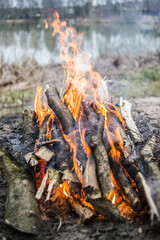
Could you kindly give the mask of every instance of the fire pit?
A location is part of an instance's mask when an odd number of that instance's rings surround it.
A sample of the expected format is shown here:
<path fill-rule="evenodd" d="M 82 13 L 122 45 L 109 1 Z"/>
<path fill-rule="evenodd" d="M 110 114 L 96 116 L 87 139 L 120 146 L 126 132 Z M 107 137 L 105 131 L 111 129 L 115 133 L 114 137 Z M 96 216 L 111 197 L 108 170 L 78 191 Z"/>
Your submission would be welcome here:
<path fill-rule="evenodd" d="M 146 142 L 141 135 L 131 115 L 131 104 L 126 100 L 120 98 L 119 109 L 114 105 L 109 94 L 106 79 L 102 79 L 100 75 L 92 70 L 89 54 L 81 48 L 84 34 L 78 34 L 74 28 L 66 26 L 66 22 L 60 21 L 58 13 L 54 12 L 54 20 L 51 24 L 54 30 L 52 35 L 58 34 L 60 45 L 60 56 L 63 61 L 67 76 L 64 89 L 59 93 L 53 84 L 47 85 L 42 93 L 42 87 L 38 86 L 35 101 L 35 111 L 27 110 L 23 112 L 23 128 L 22 135 L 13 135 L 13 140 L 1 142 L 1 167 L 5 170 L 8 183 L 8 198 L 6 208 L 5 222 L 23 232 L 37 234 L 40 228 L 39 220 L 40 215 L 36 199 L 39 200 L 45 196 L 45 201 L 49 201 L 60 210 L 62 201 L 66 202 L 80 217 L 81 221 L 85 223 L 95 219 L 103 219 L 115 222 L 123 222 L 129 219 L 140 218 L 150 214 L 151 225 L 159 226 L 160 220 L 159 198 L 160 194 L 157 188 L 156 193 L 151 191 L 151 185 L 156 186 L 159 182 L 159 171 L 157 165 L 152 159 L 155 140 L 154 135 Z M 35 195 L 33 184 L 35 179 L 37 191 Z M 41 100 L 46 96 L 47 103 Z"/>

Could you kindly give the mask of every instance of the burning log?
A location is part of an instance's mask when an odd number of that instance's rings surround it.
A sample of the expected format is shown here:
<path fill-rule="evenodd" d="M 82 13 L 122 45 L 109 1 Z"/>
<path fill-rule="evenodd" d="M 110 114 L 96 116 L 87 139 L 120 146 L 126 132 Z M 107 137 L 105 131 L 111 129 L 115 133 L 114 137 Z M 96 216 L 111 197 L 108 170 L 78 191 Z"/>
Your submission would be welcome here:
<path fill-rule="evenodd" d="M 62 126 L 64 133 L 68 135 L 68 134 L 72 132 L 75 125 L 75 122 L 73 117 L 69 109 L 65 106 L 60 98 L 60 97 L 57 90 L 56 89 L 53 84 L 51 84 L 46 86 L 45 94 L 46 94 L 48 102 L 48 104 L 52 110 L 53 110 L 60 122 Z"/>
<path fill-rule="evenodd" d="M 98 199 L 89 199 L 89 201 L 96 211 L 96 212 L 100 214 L 109 220 L 116 222 L 120 222 L 124 221 L 123 217 L 121 215 L 117 207 L 110 202 L 107 198 L 100 198 Z"/>
<path fill-rule="evenodd" d="M 98 181 L 96 171 L 96 164 L 92 154 L 91 153 L 87 161 L 84 173 L 83 182 L 83 188 L 86 195 L 86 201 L 88 198 L 91 199 L 101 198 L 101 192 Z"/>
<path fill-rule="evenodd" d="M 140 198 L 139 195 L 136 190 L 135 187 L 133 187 L 132 183 L 127 179 L 126 174 L 120 165 L 110 156 L 109 158 L 110 160 L 110 164 L 112 172 L 113 175 L 117 185 L 120 190 L 123 194 L 121 195 L 125 196 L 125 199 L 128 203 L 133 209 L 134 211 L 139 212 L 141 211 L 143 206 Z"/>
<path fill-rule="evenodd" d="M 102 194 L 103 199 L 104 198 L 108 195 L 112 188 L 112 184 L 110 174 L 110 170 L 108 156 L 106 151 L 102 140 L 104 125 L 104 119 L 103 115 L 99 114 L 98 129 L 96 134 L 92 136 L 92 142 L 91 146 L 92 152 L 96 162 L 96 166 L 97 174 L 99 181 Z"/>
<path fill-rule="evenodd" d="M 11 226 L 20 231 L 27 233 L 34 234 L 38 234 L 40 230 L 40 214 L 37 202 L 36 202 L 34 193 L 35 191 L 34 187 L 33 182 L 29 177 L 29 172 L 24 167 L 20 167 L 15 164 L 15 160 L 8 154 L 4 148 L 1 148 L 0 153 L 0 167 L 5 170 L 5 176 L 8 183 L 8 190 L 6 206 L 5 215 L 5 223 Z"/>
<path fill-rule="evenodd" d="M 69 144 L 73 145 L 73 144 L 77 144 L 77 148 L 76 157 L 78 161 L 82 166 L 82 171 L 84 171 L 85 165 L 87 160 L 87 156 L 84 150 L 79 132 L 73 132 L 76 130 L 76 126 L 75 121 L 70 111 L 65 105 L 60 98 L 58 93 L 53 84 L 50 84 L 47 88 L 45 92 L 48 102 L 49 105 L 56 115 L 62 126 L 63 130 L 66 135 L 66 140 L 67 140 Z M 75 140 L 74 143 L 73 143 L 73 139 L 75 136 Z"/>

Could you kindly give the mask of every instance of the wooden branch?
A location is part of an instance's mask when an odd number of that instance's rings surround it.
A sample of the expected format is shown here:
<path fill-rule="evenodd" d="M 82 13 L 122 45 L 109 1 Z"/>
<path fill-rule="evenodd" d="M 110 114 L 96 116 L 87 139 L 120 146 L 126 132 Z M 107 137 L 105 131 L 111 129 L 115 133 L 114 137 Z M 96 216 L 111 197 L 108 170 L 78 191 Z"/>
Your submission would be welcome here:
<path fill-rule="evenodd" d="M 46 86 L 45 94 L 46 94 L 48 102 L 48 104 L 52 110 L 53 110 L 60 122 L 62 126 L 64 133 L 67 134 L 71 133 L 73 130 L 75 123 L 74 119 L 69 109 L 65 106 L 60 98 L 58 93 L 56 89 L 53 84 L 51 84 Z"/>
<path fill-rule="evenodd" d="M 15 165 L 11 156 L 7 153 L 5 149 L 1 147 L 0 150 L 0 165 L 4 168 L 5 172 L 5 176 L 8 183 L 8 189 L 6 205 L 5 212 L 5 223 L 22 232 L 33 234 L 38 234 L 40 230 L 40 214 L 37 203 L 35 197 L 35 191 L 33 183 L 33 180 L 30 179 L 30 173 L 23 167 L 19 167 Z"/>
<path fill-rule="evenodd" d="M 112 188 L 112 184 L 110 174 L 110 170 L 108 156 L 103 143 L 102 138 L 104 126 L 104 116 L 100 114 L 99 116 L 98 129 L 96 135 L 93 135 L 92 138 L 92 143 L 91 147 L 94 158 L 96 162 L 97 177 L 98 177 L 102 194 L 103 199 L 104 198 L 108 195 Z"/>
<path fill-rule="evenodd" d="M 90 199 L 101 198 L 101 192 L 98 181 L 97 177 L 96 168 L 96 164 L 92 154 L 91 153 L 86 163 L 86 165 L 83 178 L 83 187 L 86 197 L 86 201 L 89 197 Z"/>
<path fill-rule="evenodd" d="M 35 147 L 41 147 L 47 145 L 59 143 L 61 141 L 58 139 L 52 139 L 54 140 L 45 141 L 35 145 L 37 146 Z"/>
<path fill-rule="evenodd" d="M 93 212 L 89 207 L 88 209 L 88 207 L 81 204 L 79 200 L 74 197 L 68 197 L 67 200 L 71 207 L 80 217 L 82 222 L 85 223 L 86 223 L 92 220 L 95 216 L 94 210 Z"/>
<path fill-rule="evenodd" d="M 143 140 L 143 139 L 134 121 L 133 120 L 131 113 L 131 103 L 121 97 L 120 100 L 120 105 L 122 117 L 123 117 L 132 136 L 134 140 L 134 142 L 142 142 Z"/>
<path fill-rule="evenodd" d="M 122 192 L 125 198 L 125 199 L 128 203 L 133 209 L 133 210 L 138 212 L 142 210 L 143 206 L 143 205 L 140 198 L 138 193 L 136 191 L 134 187 L 133 187 L 131 182 L 127 179 L 126 174 L 120 165 L 110 156 L 109 156 L 111 171 L 112 169 L 112 173 L 117 184 L 117 185 Z"/>

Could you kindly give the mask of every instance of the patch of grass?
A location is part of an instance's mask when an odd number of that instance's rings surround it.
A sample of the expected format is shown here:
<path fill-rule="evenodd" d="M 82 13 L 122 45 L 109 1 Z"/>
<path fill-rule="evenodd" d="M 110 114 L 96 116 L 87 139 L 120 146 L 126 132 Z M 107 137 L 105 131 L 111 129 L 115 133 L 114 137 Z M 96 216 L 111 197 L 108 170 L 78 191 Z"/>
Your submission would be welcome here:
<path fill-rule="evenodd" d="M 33 89 L 22 90 L 11 92 L 7 91 L 5 92 L 1 92 L 0 95 L 0 117 L 5 116 L 3 115 L 10 114 L 19 113 L 23 111 L 26 108 L 32 103 L 34 102 L 34 97 L 36 90 L 37 89 L 31 88 Z"/>
<path fill-rule="evenodd" d="M 160 81 L 160 69 L 153 69 L 155 70 L 151 69 L 153 70 L 142 70 L 141 74 L 143 79 L 144 76 L 144 79 L 154 81 Z"/>
<path fill-rule="evenodd" d="M 129 84 L 130 86 L 128 87 L 127 94 L 130 96 L 141 96 L 141 97 L 154 95 L 155 96 L 160 95 L 160 69 L 156 68 L 158 69 L 144 69 L 137 73 L 132 75 L 129 79 Z"/>

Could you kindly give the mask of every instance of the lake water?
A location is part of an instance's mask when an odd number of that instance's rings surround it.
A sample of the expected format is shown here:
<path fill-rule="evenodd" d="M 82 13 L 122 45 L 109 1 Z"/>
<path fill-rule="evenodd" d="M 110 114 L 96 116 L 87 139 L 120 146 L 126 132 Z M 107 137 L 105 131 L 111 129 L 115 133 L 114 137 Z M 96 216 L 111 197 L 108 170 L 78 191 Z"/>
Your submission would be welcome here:
<path fill-rule="evenodd" d="M 51 62 L 58 63 L 60 62 L 58 48 L 58 44 L 57 39 L 51 36 L 52 29 L 45 30 L 44 25 L 40 23 L 6 24 L 0 23 L 0 59 L 7 63 L 21 63 L 23 59 L 33 58 L 41 65 L 45 65 Z M 85 31 L 85 41 L 87 46 L 87 50 L 91 53 L 93 59 L 97 58 L 102 54 L 109 52 L 118 52 L 121 54 L 125 53 L 132 55 L 136 55 L 148 51 L 154 51 L 160 48 L 160 35 L 157 34 L 155 30 L 151 29 L 147 29 L 145 25 L 141 26 L 128 24 L 116 24 L 108 25 L 94 24 L 89 26 L 77 25 L 75 26 L 78 32 Z"/>

